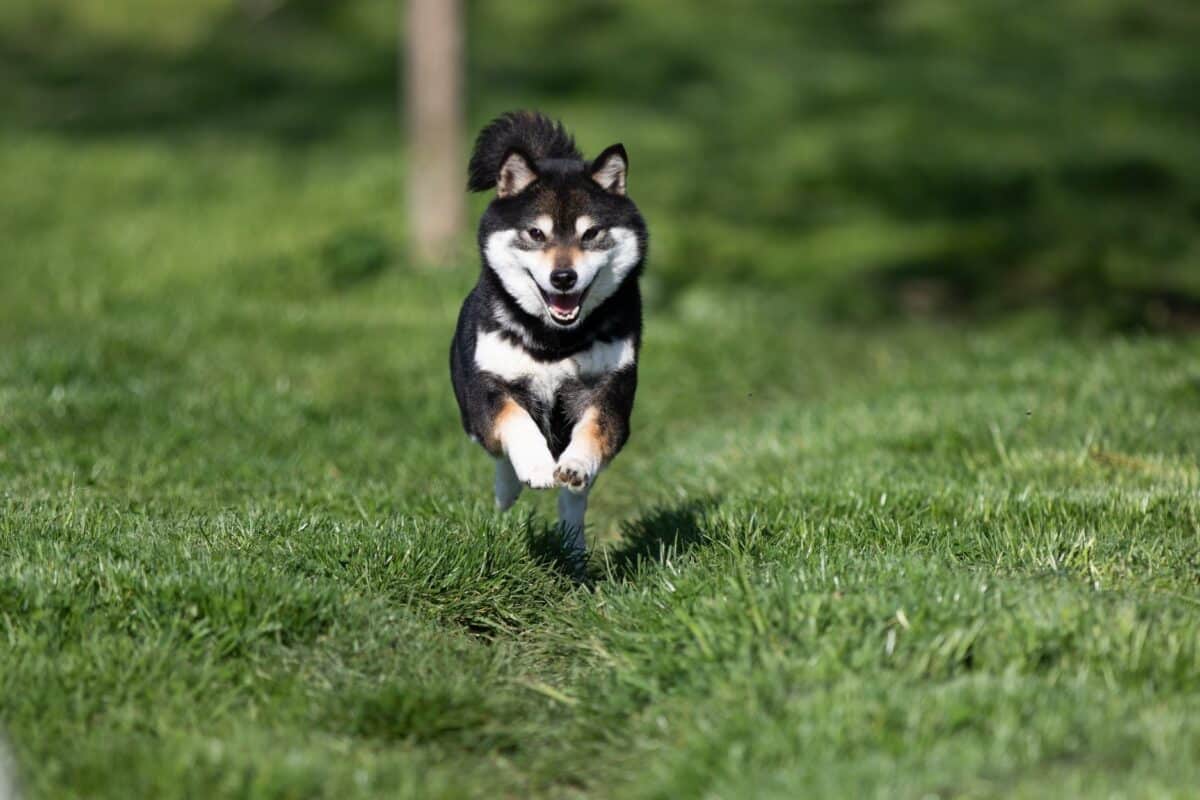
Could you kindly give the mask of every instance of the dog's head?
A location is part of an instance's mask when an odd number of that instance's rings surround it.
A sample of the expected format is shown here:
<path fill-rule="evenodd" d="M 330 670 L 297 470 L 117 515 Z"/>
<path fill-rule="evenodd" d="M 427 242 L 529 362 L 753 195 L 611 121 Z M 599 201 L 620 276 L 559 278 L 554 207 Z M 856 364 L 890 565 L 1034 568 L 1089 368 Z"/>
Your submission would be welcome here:
<path fill-rule="evenodd" d="M 481 219 L 479 238 L 485 264 L 498 277 L 507 294 L 526 312 L 554 328 L 569 329 L 578 325 L 638 270 L 646 248 L 646 228 L 635 205 L 626 194 L 628 159 L 623 146 L 616 143 L 589 162 L 575 156 L 537 158 L 524 148 L 510 145 L 495 163 L 495 174 L 482 176 L 478 182 L 496 186 L 496 195 Z"/>

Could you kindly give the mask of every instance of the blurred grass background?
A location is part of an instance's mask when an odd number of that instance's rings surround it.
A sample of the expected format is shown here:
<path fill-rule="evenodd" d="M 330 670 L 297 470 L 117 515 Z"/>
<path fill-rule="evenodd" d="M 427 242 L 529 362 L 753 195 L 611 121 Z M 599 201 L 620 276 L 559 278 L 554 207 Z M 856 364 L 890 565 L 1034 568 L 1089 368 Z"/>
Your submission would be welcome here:
<path fill-rule="evenodd" d="M 552 495 L 528 496 L 506 516 L 491 510 L 489 461 L 461 433 L 445 370 L 453 317 L 479 266 L 469 230 L 452 269 L 416 268 L 408 258 L 394 4 L 305 0 L 4 0 L 0 12 L 0 730 L 30 797 L 753 797 L 1192 797 L 1200 768 L 1200 457 L 1199 373 L 1200 238 L 1200 6 L 1183 0 L 1019 2 L 474 2 L 466 4 L 468 131 L 510 107 L 538 107 L 567 121 L 590 154 L 619 139 L 631 153 L 630 189 L 651 224 L 647 327 L 633 437 L 590 500 L 593 591 L 582 590 L 554 568 Z"/>
<path fill-rule="evenodd" d="M 653 302 L 670 305 L 692 288 L 739 284 L 795 293 L 817 313 L 858 323 L 896 315 L 989 316 L 1031 308 L 1086 327 L 1176 329 L 1200 324 L 1200 47 L 1200 8 L 1186 0 L 1065 0 L 1051 4 L 986 0 L 965 4 L 923 0 L 795 3 L 586 0 L 572 3 L 466 4 L 469 131 L 506 108 L 535 106 L 568 121 L 588 151 L 622 139 L 632 152 L 631 191 L 647 213 L 656 236 L 648 290 Z M 29 200 L 77 178 L 55 175 L 61 145 L 90 148 L 92 181 L 75 189 L 79 214 L 94 214 L 97 195 L 153 248 L 161 231 L 136 231 L 129 213 L 183 196 L 254 195 L 263 181 L 371 182 L 371 192 L 344 191 L 348 203 L 298 241 L 272 242 L 270 226 L 247 226 L 249 241 L 210 242 L 213 270 L 236 271 L 246 283 L 345 285 L 393 264 L 404 245 L 397 186 L 406 165 L 398 143 L 396 8 L 383 0 L 199 0 L 187 3 L 80 0 L 71 4 L 9 0 L 0 13 L 0 119 L 8 176 L 37 167 L 36 177 L 5 193 L 2 222 L 12 230 L 56 223 L 72 202 L 43 207 Z M 151 170 L 151 161 L 182 158 L 208 165 L 204 170 Z M 18 246 L 6 271 L 44 271 L 44 258 L 23 259 Z M 171 269 L 147 264 L 130 281 L 155 284 Z M 137 156 L 104 172 L 108 153 L 133 150 Z M 95 231 L 94 258 L 102 269 L 105 233 Z M 476 266 L 464 247 L 463 270 Z"/>

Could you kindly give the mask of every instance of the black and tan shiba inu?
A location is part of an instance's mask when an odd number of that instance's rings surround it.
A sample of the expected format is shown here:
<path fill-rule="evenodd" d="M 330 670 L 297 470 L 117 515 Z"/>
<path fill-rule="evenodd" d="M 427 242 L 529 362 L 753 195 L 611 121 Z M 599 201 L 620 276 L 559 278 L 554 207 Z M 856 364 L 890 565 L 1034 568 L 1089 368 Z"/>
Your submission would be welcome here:
<path fill-rule="evenodd" d="M 481 219 L 477 237 L 483 262 L 480 277 L 461 308 L 450 356 L 452 380 L 465 431 L 496 459 L 494 490 L 498 508 L 509 509 L 525 486 L 540 489 L 559 487 L 559 520 L 566 545 L 579 555 L 585 551 L 583 532 L 588 493 L 598 474 L 627 442 L 636 387 L 642 320 L 638 282 L 648 245 L 646 225 L 626 190 L 628 160 L 622 144 L 611 145 L 592 161 L 585 160 L 562 125 L 534 112 L 510 112 L 491 122 L 479 135 L 470 161 L 468 188 L 474 191 L 497 190 Z"/>

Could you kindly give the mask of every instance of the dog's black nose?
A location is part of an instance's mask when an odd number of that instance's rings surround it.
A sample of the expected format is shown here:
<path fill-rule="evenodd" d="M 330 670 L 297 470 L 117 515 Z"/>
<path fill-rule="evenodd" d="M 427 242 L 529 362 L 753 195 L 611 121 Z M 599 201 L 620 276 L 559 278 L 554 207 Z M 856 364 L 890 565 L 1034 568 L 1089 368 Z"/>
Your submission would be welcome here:
<path fill-rule="evenodd" d="M 561 291 L 568 291 L 577 283 L 577 275 L 575 271 L 571 269 L 554 269 L 550 275 L 550 281 L 553 287 Z"/>

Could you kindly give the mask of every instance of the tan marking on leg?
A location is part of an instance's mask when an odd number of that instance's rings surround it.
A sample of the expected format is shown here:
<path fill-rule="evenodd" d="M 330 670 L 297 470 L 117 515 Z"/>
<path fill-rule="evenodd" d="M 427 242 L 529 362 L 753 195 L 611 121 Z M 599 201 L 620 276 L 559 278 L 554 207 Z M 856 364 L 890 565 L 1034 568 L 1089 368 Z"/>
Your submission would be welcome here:
<path fill-rule="evenodd" d="M 494 418 L 491 427 L 483 437 L 482 444 L 491 455 L 498 457 L 503 456 L 502 433 L 503 429 L 513 421 L 515 415 L 525 413 L 523 408 L 509 397 Z"/>
<path fill-rule="evenodd" d="M 558 460 L 555 477 L 560 484 L 576 491 L 585 491 L 612 454 L 611 444 L 600 421 L 600 411 L 594 407 L 589 407 L 572 429 L 571 441 Z"/>
<path fill-rule="evenodd" d="M 593 406 L 587 409 L 573 429 L 572 436 L 572 441 L 577 439 L 588 444 L 603 462 L 608 461 L 613 455 L 614 443 L 608 426 L 604 425 L 599 409 Z"/>

